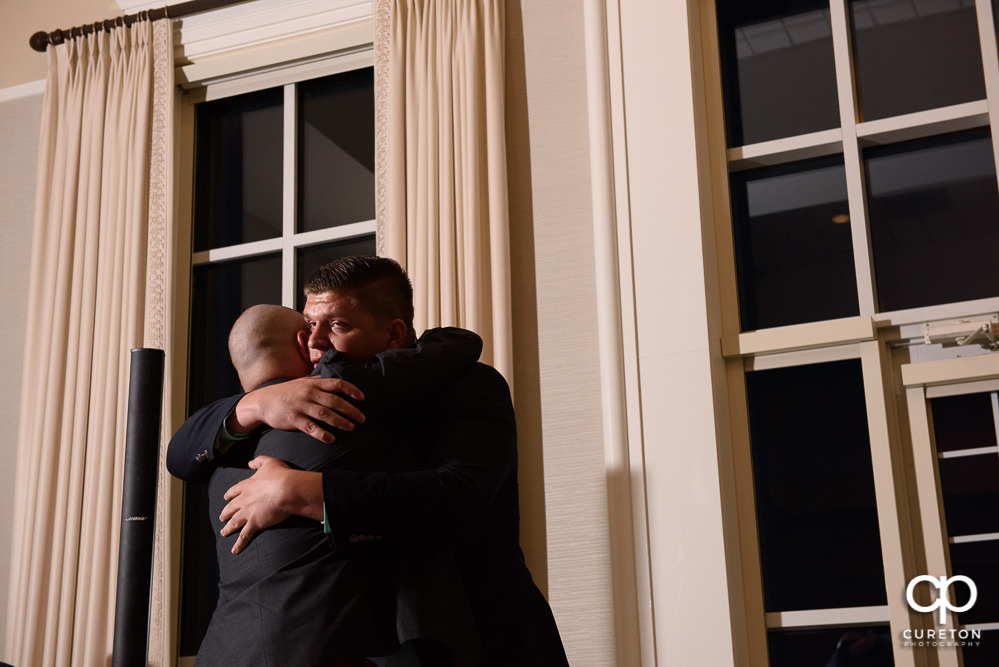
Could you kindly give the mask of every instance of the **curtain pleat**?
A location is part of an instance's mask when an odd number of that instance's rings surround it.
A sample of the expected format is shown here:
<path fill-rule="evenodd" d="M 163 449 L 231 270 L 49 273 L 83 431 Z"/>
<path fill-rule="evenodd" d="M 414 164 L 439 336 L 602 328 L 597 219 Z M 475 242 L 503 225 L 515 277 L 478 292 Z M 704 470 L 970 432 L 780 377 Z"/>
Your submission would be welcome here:
<path fill-rule="evenodd" d="M 153 50 L 151 22 L 143 21 L 75 38 L 48 50 L 48 73 L 42 125 L 19 436 L 13 548 L 7 632 L 8 660 L 19 665 L 97 665 L 109 662 L 112 644 L 121 500 L 129 349 L 143 346 L 147 306 L 145 269 L 151 255 L 147 237 L 154 58 L 172 60 L 169 41 Z"/>
<path fill-rule="evenodd" d="M 504 77 L 504 13 L 502 0 L 465 0 L 461 2 L 422 0 L 375 0 L 377 205 L 379 221 L 379 252 L 401 261 L 406 267 L 414 283 L 415 324 L 418 331 L 430 326 L 457 325 L 477 331 L 484 339 L 483 360 L 496 366 L 508 379 L 512 379 L 512 349 L 509 230 L 506 173 Z"/>

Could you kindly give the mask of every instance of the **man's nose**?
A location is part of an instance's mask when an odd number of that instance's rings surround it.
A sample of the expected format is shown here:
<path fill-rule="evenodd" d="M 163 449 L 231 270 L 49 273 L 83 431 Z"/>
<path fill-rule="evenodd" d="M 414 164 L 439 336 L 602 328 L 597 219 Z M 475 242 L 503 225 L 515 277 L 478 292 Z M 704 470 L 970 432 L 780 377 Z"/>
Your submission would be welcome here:
<path fill-rule="evenodd" d="M 312 349 L 322 350 L 326 350 L 330 348 L 329 332 L 324 331 L 325 327 L 318 325 L 311 331 L 308 342 L 308 346 Z"/>

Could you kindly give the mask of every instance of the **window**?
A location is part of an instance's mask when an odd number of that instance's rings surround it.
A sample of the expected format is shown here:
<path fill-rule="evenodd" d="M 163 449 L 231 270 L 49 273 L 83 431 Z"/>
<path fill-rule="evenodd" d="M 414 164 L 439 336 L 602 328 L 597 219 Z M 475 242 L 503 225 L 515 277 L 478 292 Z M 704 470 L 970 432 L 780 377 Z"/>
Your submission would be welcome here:
<path fill-rule="evenodd" d="M 372 68 L 366 67 L 197 103 L 188 115 L 194 117 L 193 263 L 188 407 L 191 412 L 215 399 L 239 392 L 239 382 L 228 358 L 227 339 L 232 323 L 245 308 L 260 303 L 278 303 L 299 309 L 303 306 L 302 284 L 315 268 L 336 258 L 352 254 L 375 252 L 374 189 L 374 105 Z M 181 593 L 180 655 L 196 654 L 215 605 L 217 575 L 213 532 L 207 518 L 205 487 L 186 486 Z"/>
<path fill-rule="evenodd" d="M 995 565 L 999 562 L 999 447 L 996 442 L 999 425 L 999 395 L 995 391 L 934 398 L 930 400 L 934 440 L 936 444 L 938 475 L 952 574 L 963 574 L 975 581 L 979 599 L 972 608 L 959 615 L 959 623 L 966 627 L 992 628 L 992 633 L 982 647 L 962 647 L 966 665 L 972 656 L 983 664 L 994 664 L 999 658 L 999 648 L 995 641 L 999 636 L 994 627 L 999 621 L 999 574 Z M 954 604 L 962 607 L 968 600 L 968 589 L 956 589 Z"/>
<path fill-rule="evenodd" d="M 727 360 L 739 526 L 744 581 L 748 653 L 753 665 L 832 665 L 841 651 L 866 652 L 867 664 L 995 664 L 999 653 L 999 609 L 982 601 L 952 623 L 983 631 L 982 647 L 963 647 L 958 659 L 954 647 L 904 648 L 899 640 L 914 614 L 905 601 L 905 585 L 916 576 L 968 575 L 999 596 L 999 460 L 989 391 L 964 391 L 962 398 L 921 393 L 925 421 L 919 429 L 911 418 L 914 402 L 901 378 L 907 367 L 956 363 L 961 369 L 954 381 L 973 381 L 983 361 L 999 354 L 974 344 L 927 342 L 926 325 L 999 317 L 999 183 L 996 178 L 999 93 L 985 84 L 999 79 L 993 0 L 848 0 L 839 3 L 808 0 L 713 0 L 714 20 L 703 25 L 707 84 L 723 103 L 707 111 L 713 166 L 723 354 Z M 931 437 L 942 450 L 920 465 L 922 447 Z M 939 654 L 915 657 L 914 649 Z"/>

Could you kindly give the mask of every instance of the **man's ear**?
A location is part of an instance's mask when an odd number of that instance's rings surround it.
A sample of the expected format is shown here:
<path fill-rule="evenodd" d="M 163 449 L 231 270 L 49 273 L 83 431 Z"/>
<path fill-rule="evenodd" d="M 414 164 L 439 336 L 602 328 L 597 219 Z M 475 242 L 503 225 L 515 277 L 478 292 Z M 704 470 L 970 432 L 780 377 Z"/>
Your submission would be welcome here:
<path fill-rule="evenodd" d="M 309 332 L 303 330 L 299 330 L 296 335 L 297 344 L 299 353 L 304 360 L 311 365 L 310 351 L 308 347 Z"/>
<path fill-rule="evenodd" d="M 408 328 L 403 320 L 396 318 L 390 322 L 388 330 L 389 336 L 388 347 L 393 348 L 398 348 L 405 347 L 408 332 Z"/>

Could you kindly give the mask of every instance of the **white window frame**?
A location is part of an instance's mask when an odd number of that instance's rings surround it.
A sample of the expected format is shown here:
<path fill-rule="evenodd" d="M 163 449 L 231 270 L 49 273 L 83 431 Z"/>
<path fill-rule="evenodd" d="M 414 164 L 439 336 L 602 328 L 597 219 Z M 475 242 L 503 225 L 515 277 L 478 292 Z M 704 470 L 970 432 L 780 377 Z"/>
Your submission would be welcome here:
<path fill-rule="evenodd" d="M 175 107 L 176 126 L 174 150 L 176 174 L 174 242 L 177 248 L 173 289 L 177 316 L 170 368 L 173 407 L 168 429 L 177 430 L 187 409 L 188 339 L 191 277 L 194 265 L 247 257 L 280 250 L 282 254 L 282 304 L 294 308 L 295 249 L 377 232 L 374 220 L 313 232 L 294 234 L 295 203 L 294 178 L 288 178 L 288 166 L 295 167 L 293 152 L 285 151 L 282 220 L 283 232 L 281 238 L 201 253 L 192 253 L 194 122 L 196 103 L 278 86 L 286 86 L 285 147 L 295 144 L 287 140 L 294 127 L 294 108 L 287 108 L 291 87 L 301 81 L 373 65 L 373 29 L 372 0 L 253 0 L 174 21 L 175 80 L 178 86 Z M 182 497 L 177 480 L 169 509 L 171 542 L 170 579 L 179 583 L 182 527 Z M 193 666 L 194 656 L 179 656 L 179 597 L 179 588 L 171 597 L 171 642 L 180 667 Z M 130 13 L 163 3 L 130 3 L 126 11 Z"/>
<path fill-rule="evenodd" d="M 999 354 L 905 364 L 901 368 L 911 434 L 927 570 L 933 576 L 951 576 L 949 545 L 954 539 L 947 536 L 942 517 L 942 500 L 938 475 L 937 461 L 939 457 L 934 444 L 930 420 L 929 400 L 937 397 L 999 391 Z M 940 646 L 937 650 L 940 667 L 958 667 L 957 648 Z M 999 624 L 991 623 L 963 626 L 968 629 L 991 630 L 999 629 Z M 948 615 L 943 629 L 956 629 L 952 615 Z M 993 412 L 999 411 L 993 394 Z"/>
<path fill-rule="evenodd" d="M 311 79 L 373 66 L 373 51 L 370 44 L 298 66 L 283 68 L 200 86 L 189 91 L 184 97 L 182 120 L 182 146 L 193 153 L 188 159 L 193 163 L 194 125 L 197 103 L 216 100 L 279 86 L 283 87 L 282 232 L 279 237 L 192 253 L 192 266 L 200 266 L 280 252 L 282 259 L 282 305 L 296 309 L 297 249 L 326 243 L 349 240 L 376 233 L 377 225 L 374 219 L 305 232 L 296 232 L 297 214 L 298 117 L 297 106 L 297 84 Z M 192 229 L 192 207 L 185 207 L 180 215 L 187 217 L 181 223 Z"/>
<path fill-rule="evenodd" d="M 906 627 L 919 627 L 920 619 L 894 591 L 904 591 L 909 578 L 926 572 L 916 571 L 922 554 L 934 552 L 936 561 L 927 560 L 932 572 L 947 552 L 928 522 L 940 513 L 932 486 L 932 513 L 925 497 L 928 471 L 935 471 L 934 463 L 925 461 L 926 434 L 914 432 L 918 423 L 926 431 L 926 398 L 946 386 L 978 391 L 983 358 L 999 379 L 999 355 L 982 355 L 978 349 L 970 359 L 949 359 L 902 365 L 899 359 L 955 356 L 936 347 L 921 348 L 924 323 L 936 321 L 987 318 L 999 312 L 999 297 L 891 312 L 876 312 L 862 156 L 862 148 L 990 125 L 999 175 L 999 61 L 991 0 L 976 0 L 987 99 L 870 122 L 856 122 L 857 99 L 853 83 L 847 0 L 829 1 L 840 121 L 839 128 L 744 146 L 726 147 L 715 0 L 701 2 L 701 39 L 707 131 L 709 187 L 720 294 L 723 357 L 726 362 L 732 445 L 733 493 L 739 543 L 731 552 L 739 559 L 738 593 L 733 599 L 732 617 L 745 623 L 743 641 L 749 664 L 769 665 L 767 631 L 778 628 L 800 629 L 889 623 L 896 666 L 921 664 L 915 652 L 901 650 L 895 641 Z M 818 363 L 858 357 L 862 363 L 888 605 L 876 607 L 765 613 L 764 606 L 745 381 L 747 371 Z M 731 172 L 842 153 L 846 174 L 859 302 L 859 316 L 741 332 L 729 182 Z M 924 535 L 936 535 L 938 544 L 926 539 L 919 543 L 911 528 L 921 516 Z M 909 473 L 914 457 L 920 461 L 915 474 Z M 990 374 L 988 387 L 999 383 Z"/>

